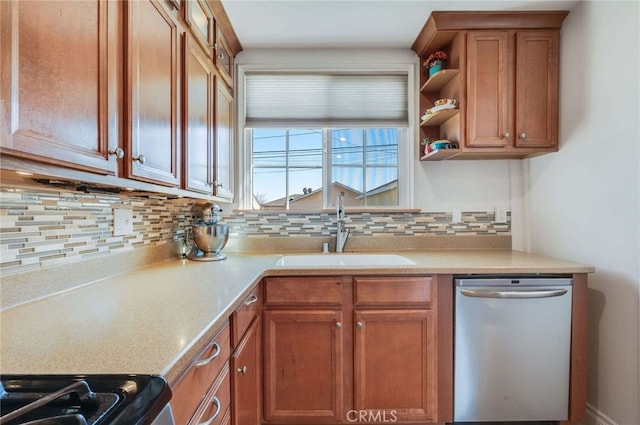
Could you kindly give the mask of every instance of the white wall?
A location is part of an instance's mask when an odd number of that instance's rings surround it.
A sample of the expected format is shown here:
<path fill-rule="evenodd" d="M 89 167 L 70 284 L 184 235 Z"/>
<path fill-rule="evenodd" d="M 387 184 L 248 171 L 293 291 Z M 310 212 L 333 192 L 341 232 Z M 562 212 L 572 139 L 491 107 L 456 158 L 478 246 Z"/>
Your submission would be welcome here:
<path fill-rule="evenodd" d="M 511 188 L 510 174 L 514 168 L 520 173 L 520 163 L 516 161 L 464 161 L 422 162 L 418 161 L 419 153 L 418 136 L 413 136 L 414 141 L 411 152 L 414 181 L 413 193 L 414 197 L 414 207 L 429 212 L 449 212 L 455 208 L 465 211 L 490 211 L 497 207 L 510 208 Z M 236 65 L 262 65 L 266 67 L 279 65 L 304 66 L 348 66 L 361 65 L 365 69 L 372 64 L 414 64 L 416 75 L 415 86 L 418 87 L 418 57 L 411 49 L 405 49 L 250 49 L 240 53 L 236 59 Z M 419 111 L 415 111 L 410 120 L 417 135 Z M 417 104 L 419 91 L 415 88 L 416 97 L 412 100 Z M 244 185 L 242 176 L 238 176 L 240 185 Z M 238 152 L 244 151 L 240 145 Z"/>
<path fill-rule="evenodd" d="M 601 423 L 640 424 L 639 332 L 640 192 L 640 86 L 639 47 L 640 2 L 588 1 L 581 3 L 571 11 L 564 23 L 561 36 L 560 149 L 558 153 L 530 159 L 524 163 L 525 195 L 527 211 L 528 245 L 531 252 L 592 264 L 597 272 L 589 277 L 589 304 L 588 401 Z"/>

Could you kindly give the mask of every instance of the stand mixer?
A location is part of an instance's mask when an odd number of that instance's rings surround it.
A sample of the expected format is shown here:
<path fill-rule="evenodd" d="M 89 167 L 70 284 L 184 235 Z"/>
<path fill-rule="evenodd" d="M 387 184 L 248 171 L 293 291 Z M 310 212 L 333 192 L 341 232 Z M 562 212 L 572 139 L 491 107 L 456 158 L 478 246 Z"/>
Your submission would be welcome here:
<path fill-rule="evenodd" d="M 210 203 L 194 205 L 191 210 L 194 221 L 191 227 L 187 227 L 185 235 L 185 245 L 189 248 L 188 259 L 198 261 L 218 261 L 228 258 L 220 252 L 224 247 L 228 239 L 228 225 L 219 223 L 222 210 L 218 205 Z"/>

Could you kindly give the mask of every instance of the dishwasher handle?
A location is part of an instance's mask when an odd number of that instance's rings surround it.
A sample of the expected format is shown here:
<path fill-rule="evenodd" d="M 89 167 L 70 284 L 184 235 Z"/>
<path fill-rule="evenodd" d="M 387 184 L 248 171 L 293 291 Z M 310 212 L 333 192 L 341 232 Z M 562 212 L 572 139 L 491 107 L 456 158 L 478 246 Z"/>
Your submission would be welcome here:
<path fill-rule="evenodd" d="M 567 293 L 567 289 L 523 290 L 517 291 L 486 289 L 461 289 L 460 292 L 464 296 L 480 298 L 518 299 L 523 299 L 546 298 L 561 296 Z"/>

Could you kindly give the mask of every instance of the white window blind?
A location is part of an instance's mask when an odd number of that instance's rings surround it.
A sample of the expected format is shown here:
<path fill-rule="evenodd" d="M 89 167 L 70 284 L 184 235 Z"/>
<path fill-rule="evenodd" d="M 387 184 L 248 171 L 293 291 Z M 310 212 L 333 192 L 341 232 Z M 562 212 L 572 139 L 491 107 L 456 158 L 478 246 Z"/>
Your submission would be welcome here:
<path fill-rule="evenodd" d="M 247 73 L 245 81 L 246 105 L 246 127 L 267 127 L 282 126 L 286 127 L 311 126 L 364 126 L 369 124 L 378 127 L 406 127 L 408 123 L 408 76 L 404 74 L 361 74 L 311 73 Z"/>

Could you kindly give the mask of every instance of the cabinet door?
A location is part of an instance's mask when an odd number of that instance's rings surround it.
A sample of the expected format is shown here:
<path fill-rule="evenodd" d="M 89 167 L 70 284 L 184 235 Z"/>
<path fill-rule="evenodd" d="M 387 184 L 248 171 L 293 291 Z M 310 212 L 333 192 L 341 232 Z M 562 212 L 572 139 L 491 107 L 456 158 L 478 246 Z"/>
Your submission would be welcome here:
<path fill-rule="evenodd" d="M 183 113 L 183 152 L 185 161 L 183 165 L 184 171 L 184 189 L 213 194 L 213 132 L 214 126 L 213 119 L 214 103 L 213 94 L 214 74 L 212 62 L 203 52 L 199 45 L 193 42 L 190 34 L 185 34 L 183 53 L 184 58 Z"/>
<path fill-rule="evenodd" d="M 558 31 L 538 31 L 522 31 L 517 33 L 516 88 L 516 119 L 515 123 L 517 147 L 557 147 L 558 129 L 558 84 L 559 62 Z"/>
<path fill-rule="evenodd" d="M 355 410 L 369 412 L 368 420 L 373 421 L 371 415 L 378 415 L 378 421 L 392 422 L 406 420 L 437 421 L 437 356 L 435 334 L 435 319 L 434 312 L 430 310 L 363 310 L 354 312 L 355 327 L 354 332 L 354 406 Z"/>
<path fill-rule="evenodd" d="M 216 26 L 216 40 L 214 45 L 215 61 L 221 76 L 227 84 L 228 86 L 233 87 L 233 56 L 225 38 L 219 26 Z"/>
<path fill-rule="evenodd" d="M 128 145 L 126 161 L 127 177 L 172 186 L 179 186 L 179 167 L 180 153 L 178 141 L 178 118 L 177 113 L 179 105 L 178 61 L 178 34 L 177 25 L 160 3 L 155 0 L 128 1 L 127 37 L 128 63 L 127 77 L 128 119 L 127 135 Z"/>
<path fill-rule="evenodd" d="M 118 48 L 119 3 L 103 1 L 56 2 L 2 1 L 0 5 L 0 137 L 0 148 L 2 153 L 104 174 L 118 174 L 118 163 L 115 154 L 110 156 L 109 151 L 118 148 L 118 92 L 121 85 L 119 78 Z"/>
<path fill-rule="evenodd" d="M 284 421 L 296 423 L 313 423 L 343 420 L 343 344 L 342 313 L 338 311 L 314 310 L 270 310 L 264 312 L 265 378 L 264 394 L 265 400 L 265 420 L 270 421 Z"/>
<path fill-rule="evenodd" d="M 509 75 L 510 52 L 509 45 L 509 34 L 505 31 L 468 31 L 467 50 L 467 146 L 476 148 L 489 147 L 503 147 L 510 144 L 509 140 L 512 136 L 510 127 L 511 117 L 511 100 L 512 86 Z"/>
<path fill-rule="evenodd" d="M 259 425 L 261 422 L 261 369 L 260 318 L 258 317 L 248 329 L 235 352 L 232 356 L 232 369 L 233 377 L 232 384 L 233 390 L 232 415 L 235 425 Z"/>
<path fill-rule="evenodd" d="M 206 50 L 208 57 L 212 54 L 213 41 L 215 34 L 214 28 L 215 26 L 215 22 L 212 14 L 205 0 L 187 0 L 185 3 L 185 20 L 188 25 L 193 35 L 198 41 L 202 48 Z"/>
<path fill-rule="evenodd" d="M 232 166 L 234 157 L 233 152 L 233 97 L 231 93 L 224 83 L 218 76 L 216 79 L 216 120 L 215 124 L 216 128 L 215 149 L 215 175 L 214 186 L 215 190 L 214 194 L 218 197 L 233 201 L 233 170 Z"/>

